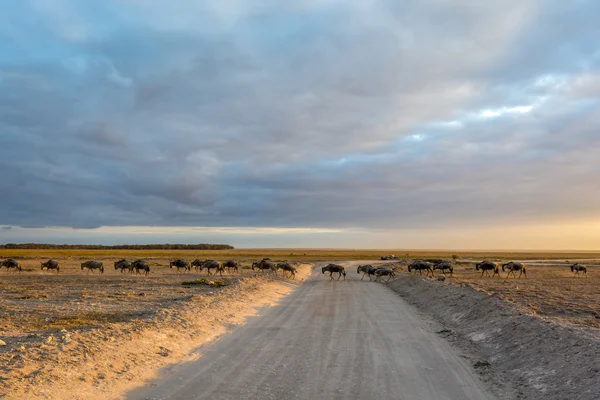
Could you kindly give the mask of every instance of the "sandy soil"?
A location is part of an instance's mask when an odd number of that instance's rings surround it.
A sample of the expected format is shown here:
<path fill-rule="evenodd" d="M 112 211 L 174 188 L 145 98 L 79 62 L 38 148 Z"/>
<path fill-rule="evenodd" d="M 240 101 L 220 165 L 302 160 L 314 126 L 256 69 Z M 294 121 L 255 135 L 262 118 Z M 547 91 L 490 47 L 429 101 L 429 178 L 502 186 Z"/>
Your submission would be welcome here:
<path fill-rule="evenodd" d="M 79 268 L 80 259 L 63 260 L 63 271 L 58 275 L 39 271 L 39 260 L 29 260 L 24 263 L 26 271 L 20 274 L 1 272 L 0 280 L 0 398 L 8 400 L 29 398 L 66 399 L 117 399 L 127 390 L 153 378 L 162 367 L 195 357 L 191 351 L 227 331 L 228 326 L 244 323 L 246 317 L 256 314 L 257 307 L 271 306 L 296 287 L 310 269 L 310 265 L 303 263 L 295 281 L 243 269 L 240 274 L 217 278 L 227 285 L 223 287 L 204 285 L 183 286 L 182 282 L 206 276 L 197 274 L 178 274 L 167 268 L 157 266 L 167 264 L 167 260 L 151 260 L 152 273 L 149 277 L 122 275 L 113 270 L 111 258 L 103 260 L 108 267 L 103 275 L 83 274 Z"/>
<path fill-rule="evenodd" d="M 600 398 L 600 335 L 597 329 L 582 326 L 579 312 L 566 323 L 562 316 L 556 320 L 554 316 L 543 319 L 533 313 L 523 312 L 537 309 L 536 303 L 530 304 L 525 299 L 534 299 L 535 295 L 527 292 L 544 285 L 534 281 L 533 272 L 528 280 L 504 282 L 487 278 L 489 282 L 476 282 L 454 284 L 404 275 L 388 285 L 416 307 L 442 324 L 439 334 L 463 350 L 473 362 L 473 366 L 487 383 L 500 389 L 506 399 L 555 400 L 575 399 L 582 400 L 596 400 Z M 546 305 L 545 312 L 551 314 L 564 308 L 578 310 L 576 302 L 566 301 L 562 298 L 551 301 L 543 298 L 538 301 Z M 546 292 L 536 292 L 540 296 L 560 294 L 562 283 L 556 288 L 545 287 Z M 511 294 L 513 302 L 504 301 L 508 295 L 506 290 L 498 291 L 505 286 L 520 295 Z M 477 287 L 486 286 L 488 290 L 476 290 L 473 286 Z M 494 287 L 494 293 L 490 295 L 488 289 Z M 576 296 L 591 296 L 589 292 Z M 455 278 L 455 282 L 459 282 L 465 278 Z M 574 280 L 564 276 L 564 280 Z"/>

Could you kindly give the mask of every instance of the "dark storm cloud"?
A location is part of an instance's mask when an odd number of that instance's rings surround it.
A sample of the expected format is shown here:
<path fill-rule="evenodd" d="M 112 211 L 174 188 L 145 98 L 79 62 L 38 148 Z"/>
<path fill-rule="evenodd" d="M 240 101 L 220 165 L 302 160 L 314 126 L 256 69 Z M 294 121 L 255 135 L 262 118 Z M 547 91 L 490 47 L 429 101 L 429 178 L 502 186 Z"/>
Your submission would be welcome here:
<path fill-rule="evenodd" d="M 597 43 L 599 5 L 592 1 L 566 2 L 513 1 L 467 2 L 377 2 L 369 7 L 337 1 L 295 2 L 258 7 L 242 1 L 199 5 L 187 0 L 176 8 L 160 3 L 62 1 L 48 3 L 31 1 L 3 7 L 0 24 L 0 190 L 3 194 L 0 223 L 9 225 L 90 227 L 113 225 L 409 227 L 445 225 L 468 221 L 498 221 L 596 217 L 600 189 L 595 183 L 600 164 L 593 151 L 599 144 L 600 49 Z"/>

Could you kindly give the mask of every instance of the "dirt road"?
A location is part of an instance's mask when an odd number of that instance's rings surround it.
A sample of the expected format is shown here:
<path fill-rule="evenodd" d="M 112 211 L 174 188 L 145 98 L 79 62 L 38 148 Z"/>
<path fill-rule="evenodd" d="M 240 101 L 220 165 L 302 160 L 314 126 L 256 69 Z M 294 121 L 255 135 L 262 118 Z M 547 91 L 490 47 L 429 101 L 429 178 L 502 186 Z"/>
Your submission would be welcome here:
<path fill-rule="evenodd" d="M 164 371 L 163 379 L 130 393 L 126 399 L 375 399 L 419 399 L 442 400 L 493 399 L 480 382 L 471 368 L 448 343 L 436 335 L 429 323 L 423 320 L 415 310 L 384 285 L 366 281 L 360 281 L 351 263 L 347 263 L 348 275 L 346 281 L 332 282 L 325 278 L 317 267 L 304 284 L 275 307 L 225 336 L 211 346 L 201 349 L 202 356 L 199 360 Z"/>

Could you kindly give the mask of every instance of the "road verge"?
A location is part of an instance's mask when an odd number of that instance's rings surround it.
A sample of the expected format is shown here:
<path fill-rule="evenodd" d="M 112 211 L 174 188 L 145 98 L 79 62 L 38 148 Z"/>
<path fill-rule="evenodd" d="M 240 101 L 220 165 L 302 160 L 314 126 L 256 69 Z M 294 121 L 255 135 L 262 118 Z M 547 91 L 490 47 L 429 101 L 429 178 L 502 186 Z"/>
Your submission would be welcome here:
<path fill-rule="evenodd" d="M 227 332 L 232 326 L 243 324 L 248 317 L 257 314 L 260 308 L 272 306 L 297 287 L 310 272 L 312 264 L 300 264 L 294 281 L 272 276 L 265 273 L 239 279 L 229 286 L 219 287 L 196 294 L 192 291 L 188 299 L 165 307 L 150 318 L 143 318 L 125 323 L 110 323 L 95 329 L 54 333 L 40 343 L 9 348 L 11 343 L 4 345 L 4 355 L 0 369 L 0 400 L 41 399 L 67 399 L 71 400 L 118 399 L 128 391 L 158 377 L 158 373 L 179 363 L 196 359 L 200 356 L 194 350 Z"/>
<path fill-rule="evenodd" d="M 473 367 L 481 374 L 483 379 L 501 389 L 505 399 L 552 400 L 576 399 L 581 400 L 598 400 L 600 396 L 600 332 L 592 329 L 562 325 L 520 312 L 513 306 L 503 301 L 497 296 L 477 291 L 467 285 L 456 285 L 409 276 L 403 276 L 390 283 L 389 287 L 425 314 L 429 315 L 444 327 L 439 333 L 473 356 Z"/>

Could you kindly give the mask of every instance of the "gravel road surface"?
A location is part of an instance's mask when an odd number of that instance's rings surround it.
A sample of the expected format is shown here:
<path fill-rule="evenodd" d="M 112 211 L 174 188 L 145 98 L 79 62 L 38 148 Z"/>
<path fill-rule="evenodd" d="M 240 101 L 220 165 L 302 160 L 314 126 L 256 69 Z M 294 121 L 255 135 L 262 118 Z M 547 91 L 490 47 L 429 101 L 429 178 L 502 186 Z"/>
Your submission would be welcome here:
<path fill-rule="evenodd" d="M 199 350 L 202 355 L 198 360 L 165 371 L 162 378 L 130 393 L 126 399 L 344 399 L 396 399 L 445 400 L 493 399 L 470 366 L 447 342 L 435 333 L 432 324 L 422 319 L 416 310 L 382 284 L 360 280 L 354 263 L 345 263 L 348 274 L 346 281 L 331 281 L 316 267 L 313 273 L 297 290 L 260 316 L 251 318 L 246 325 L 237 328 L 214 343 Z"/>

